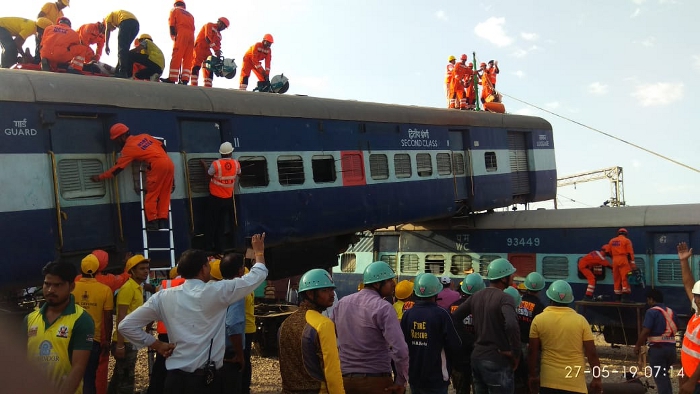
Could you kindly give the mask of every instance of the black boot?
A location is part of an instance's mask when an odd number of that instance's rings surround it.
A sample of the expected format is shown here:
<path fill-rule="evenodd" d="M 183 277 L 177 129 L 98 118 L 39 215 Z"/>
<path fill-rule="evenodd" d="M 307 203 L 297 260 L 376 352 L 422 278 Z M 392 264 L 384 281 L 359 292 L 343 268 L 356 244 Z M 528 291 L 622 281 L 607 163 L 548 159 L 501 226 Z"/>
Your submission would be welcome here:
<path fill-rule="evenodd" d="M 159 221 L 158 219 L 154 219 L 156 220 L 147 221 L 146 226 L 146 231 L 158 231 L 159 229 Z"/>
<path fill-rule="evenodd" d="M 621 300 L 619 300 L 623 303 L 629 303 L 633 302 L 630 297 L 630 295 L 629 293 L 625 293 L 621 295 Z"/>
<path fill-rule="evenodd" d="M 622 302 L 622 295 L 618 294 L 616 294 L 615 297 L 615 301 L 618 302 Z"/>
<path fill-rule="evenodd" d="M 585 295 L 582 300 L 583 301 L 590 302 L 594 301 L 593 297 L 591 296 Z"/>

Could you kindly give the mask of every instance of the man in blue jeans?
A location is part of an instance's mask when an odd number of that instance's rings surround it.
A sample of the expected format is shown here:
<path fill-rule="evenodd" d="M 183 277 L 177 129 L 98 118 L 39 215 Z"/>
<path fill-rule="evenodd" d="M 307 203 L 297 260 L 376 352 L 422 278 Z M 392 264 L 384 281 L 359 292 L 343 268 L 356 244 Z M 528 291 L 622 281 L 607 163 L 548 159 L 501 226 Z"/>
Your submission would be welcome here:
<path fill-rule="evenodd" d="M 653 288 L 647 289 L 646 298 L 649 308 L 645 315 L 642 331 L 634 348 L 635 354 L 639 354 L 642 346 L 648 342 L 648 361 L 653 371 L 668 371 L 672 364 L 676 363 L 676 343 L 675 336 L 677 332 L 678 321 L 673 311 L 663 304 L 663 295 L 660 290 Z M 670 374 L 662 373 L 654 373 L 654 379 L 659 394 L 672 394 L 672 387 L 670 379 Z"/>
<path fill-rule="evenodd" d="M 476 293 L 459 306 L 453 314 L 453 320 L 460 321 L 472 314 L 477 339 L 472 354 L 472 369 L 475 394 L 514 394 L 514 371 L 518 365 L 521 351 L 520 332 L 515 310 L 515 304 L 513 298 L 502 290 L 512 285 L 512 277 L 516 270 L 509 261 L 500 257 L 489 264 L 487 272 L 487 278 L 490 282 L 490 286 Z"/>

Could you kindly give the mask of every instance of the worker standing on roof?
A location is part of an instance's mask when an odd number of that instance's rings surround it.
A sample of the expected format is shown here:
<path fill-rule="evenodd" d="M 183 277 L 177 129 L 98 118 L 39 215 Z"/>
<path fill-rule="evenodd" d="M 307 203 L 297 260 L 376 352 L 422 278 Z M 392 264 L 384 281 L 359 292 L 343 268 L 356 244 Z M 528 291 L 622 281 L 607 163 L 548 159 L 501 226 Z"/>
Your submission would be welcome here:
<path fill-rule="evenodd" d="M 191 13 L 187 11 L 185 2 L 177 0 L 174 4 L 174 8 L 171 9 L 169 16 L 169 23 L 170 35 L 173 41 L 173 48 L 168 77 L 162 79 L 163 82 L 188 84 L 190 80 L 190 76 L 192 68 L 194 52 L 194 33 L 195 27 L 194 18 Z"/>
<path fill-rule="evenodd" d="M 593 301 L 596 283 L 596 277 L 593 270 L 596 266 L 600 266 L 612 268 L 612 266 L 605 257 L 610 255 L 610 246 L 606 244 L 602 246 L 600 251 L 593 251 L 580 259 L 578 263 L 578 268 L 582 275 L 587 278 L 588 284 L 583 301 Z"/>
<path fill-rule="evenodd" d="M 232 157 L 234 149 L 230 142 L 225 142 L 220 145 L 219 153 L 221 154 L 221 158 L 214 161 L 209 167 L 204 160 L 199 161 L 207 171 L 207 173 L 210 178 L 209 189 L 210 193 L 207 208 L 205 234 L 205 242 L 207 250 L 214 251 L 218 253 L 223 251 L 224 243 L 222 239 L 225 232 L 227 221 L 229 221 L 233 224 L 234 213 L 233 197 L 235 184 L 241 171 L 240 163 Z"/>
<path fill-rule="evenodd" d="M 628 274 L 632 271 L 637 269 L 634 259 L 635 260 L 632 242 L 627 237 L 628 231 L 624 228 L 620 228 L 617 233 L 618 235 L 610 240 L 608 244 L 613 261 L 612 264 L 614 287 L 614 292 L 618 302 L 630 302 L 631 289 L 628 282 Z"/>
<path fill-rule="evenodd" d="M 146 230 L 151 231 L 156 231 L 160 228 L 169 228 L 169 209 L 171 192 L 174 178 L 174 165 L 162 143 L 148 134 L 142 134 L 133 136 L 129 135 L 129 129 L 124 123 L 117 123 L 110 128 L 110 138 L 121 148 L 121 155 L 113 167 L 101 174 L 92 176 L 91 181 L 96 182 L 114 177 L 126 168 L 134 160 L 147 162 L 146 185 L 146 192 L 144 206 L 147 223 Z"/>
<path fill-rule="evenodd" d="M 467 59 L 468 59 L 466 54 L 462 54 L 460 58 L 460 63 L 456 64 L 453 71 L 452 82 L 451 95 L 450 108 L 458 108 L 465 111 L 467 108 L 466 88 L 465 83 L 468 78 L 471 78 L 471 69 L 466 64 Z"/>
<path fill-rule="evenodd" d="M 64 15 L 62 10 L 70 5 L 70 0 L 59 0 L 55 2 L 48 2 L 43 5 L 40 11 L 37 16 L 37 18 L 46 18 L 51 21 L 51 24 L 57 24 L 59 18 L 63 17 Z M 42 38 L 43 31 L 38 31 L 36 37 L 36 46 L 34 58 L 36 64 L 38 64 L 40 60 L 40 55 L 39 51 Z"/>
<path fill-rule="evenodd" d="M 78 28 L 77 32 L 83 45 L 88 46 L 95 44 L 96 48 L 94 51 L 94 56 L 90 59 L 85 59 L 87 63 L 92 61 L 96 62 L 99 61 L 101 57 L 105 43 L 105 27 L 103 22 L 97 21 L 99 22 L 84 24 Z"/>
<path fill-rule="evenodd" d="M 448 63 L 446 67 L 445 87 L 446 95 L 448 103 L 448 108 L 453 108 L 449 106 L 451 97 L 450 96 L 450 89 L 452 78 L 452 73 L 455 66 L 456 60 L 455 56 L 450 55 L 448 58 Z"/>
<path fill-rule="evenodd" d="M 140 28 L 139 23 L 134 14 L 124 10 L 118 10 L 112 12 L 106 16 L 104 20 L 105 30 L 105 41 L 106 43 L 105 52 L 108 56 L 110 53 L 109 43 L 111 32 L 119 27 L 118 40 L 118 61 L 116 69 L 115 77 L 120 78 L 128 78 L 132 76 L 132 62 L 129 55 L 129 50 L 132 42 L 137 36 Z"/>
<path fill-rule="evenodd" d="M 254 72 L 259 81 L 269 81 L 269 77 L 271 65 L 271 45 L 275 42 L 271 34 L 265 34 L 262 41 L 255 44 L 248 49 L 244 56 L 242 69 L 240 77 L 240 81 L 239 90 L 247 90 L 248 82 L 251 71 Z M 265 63 L 265 68 L 260 64 L 264 59 Z"/>
<path fill-rule="evenodd" d="M 0 60 L 0 68 L 9 68 L 17 63 L 18 55 L 24 52 L 22 47 L 28 37 L 42 31 L 53 23 L 46 18 L 40 18 L 36 21 L 18 17 L 2 17 L 0 20 L 0 46 L 2 50 L 2 54 Z"/>
<path fill-rule="evenodd" d="M 43 35 L 40 52 L 42 71 L 51 71 L 65 64 L 68 64 L 68 72 L 78 72 L 82 71 L 86 56 L 90 56 L 93 52 L 86 46 L 81 44 L 78 33 L 71 29 L 71 23 L 69 19 L 65 17 L 60 17 L 57 24 L 47 27 Z"/>
<path fill-rule="evenodd" d="M 158 46 L 153 42 L 152 37 L 148 34 L 141 34 L 134 42 L 134 47 L 130 52 L 130 57 L 133 63 L 133 75 L 135 79 L 157 81 L 163 71 L 165 64 L 164 55 Z"/>
<path fill-rule="evenodd" d="M 229 27 L 230 23 L 228 19 L 224 17 L 220 17 L 216 23 L 206 23 L 201 29 L 198 34 L 194 44 L 193 60 L 191 68 L 192 72 L 191 77 L 191 86 L 198 86 L 199 72 L 205 60 L 212 55 L 212 49 L 214 56 L 220 57 L 222 54 L 221 49 L 222 31 Z M 212 83 L 213 75 L 212 71 L 205 68 L 203 72 L 204 82 L 204 87 L 212 87 Z"/>

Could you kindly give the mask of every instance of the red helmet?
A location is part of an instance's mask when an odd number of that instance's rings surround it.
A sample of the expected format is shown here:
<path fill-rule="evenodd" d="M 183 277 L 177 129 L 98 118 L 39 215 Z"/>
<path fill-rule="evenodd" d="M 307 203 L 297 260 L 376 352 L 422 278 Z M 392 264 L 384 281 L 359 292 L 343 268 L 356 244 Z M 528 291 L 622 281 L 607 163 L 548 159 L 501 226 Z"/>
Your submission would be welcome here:
<path fill-rule="evenodd" d="M 460 59 L 464 61 L 468 59 L 467 55 L 466 54 L 462 54 L 460 58 Z"/>
<path fill-rule="evenodd" d="M 95 250 L 90 253 L 94 255 L 97 257 L 99 264 L 98 272 L 102 271 L 103 270 L 107 267 L 109 260 L 109 258 L 108 253 L 103 250 Z"/>
<path fill-rule="evenodd" d="M 265 34 L 263 38 L 263 41 L 267 41 L 271 43 L 275 43 L 274 42 L 273 38 L 271 34 Z"/>
<path fill-rule="evenodd" d="M 480 63 L 480 67 L 486 67 L 486 63 L 482 62 Z"/>
<path fill-rule="evenodd" d="M 226 28 L 228 28 L 230 24 L 229 20 L 225 17 L 220 17 L 218 20 L 218 22 L 222 23 Z"/>
<path fill-rule="evenodd" d="M 617 233 L 619 234 L 623 234 L 627 235 L 628 233 L 628 231 L 624 228 L 620 228 Z"/>
<path fill-rule="evenodd" d="M 61 24 L 66 25 L 70 27 L 71 27 L 71 21 L 66 17 L 61 17 L 57 19 L 57 24 Z"/>
<path fill-rule="evenodd" d="M 110 129 L 110 139 L 113 140 L 117 139 L 120 136 L 128 132 L 130 130 L 129 129 L 125 124 L 121 123 L 115 123 Z"/>

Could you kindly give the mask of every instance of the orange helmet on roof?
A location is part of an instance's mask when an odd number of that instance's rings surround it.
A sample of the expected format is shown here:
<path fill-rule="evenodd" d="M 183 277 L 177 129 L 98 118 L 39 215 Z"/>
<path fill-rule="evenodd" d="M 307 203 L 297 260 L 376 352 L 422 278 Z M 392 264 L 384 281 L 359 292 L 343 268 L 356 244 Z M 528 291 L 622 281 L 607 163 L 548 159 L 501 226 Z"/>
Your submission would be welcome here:
<path fill-rule="evenodd" d="M 126 133 L 130 130 L 129 129 L 125 124 L 121 123 L 115 123 L 110 129 L 110 139 L 113 140 Z"/>
<path fill-rule="evenodd" d="M 619 234 L 623 234 L 627 235 L 628 233 L 628 232 L 625 228 L 621 228 L 619 229 L 618 229 L 617 233 Z"/>
<path fill-rule="evenodd" d="M 221 22 L 227 28 L 228 28 L 230 24 L 229 20 L 225 17 L 220 17 L 218 20 L 218 22 Z"/>
<path fill-rule="evenodd" d="M 267 41 L 271 43 L 274 43 L 273 37 L 272 35 L 268 33 L 269 34 L 265 34 L 263 38 L 263 41 Z"/>
<path fill-rule="evenodd" d="M 466 54 L 462 54 L 460 58 L 462 60 L 467 60 L 468 58 Z"/>
<path fill-rule="evenodd" d="M 480 67 L 486 67 L 486 63 L 482 62 L 480 63 Z"/>

